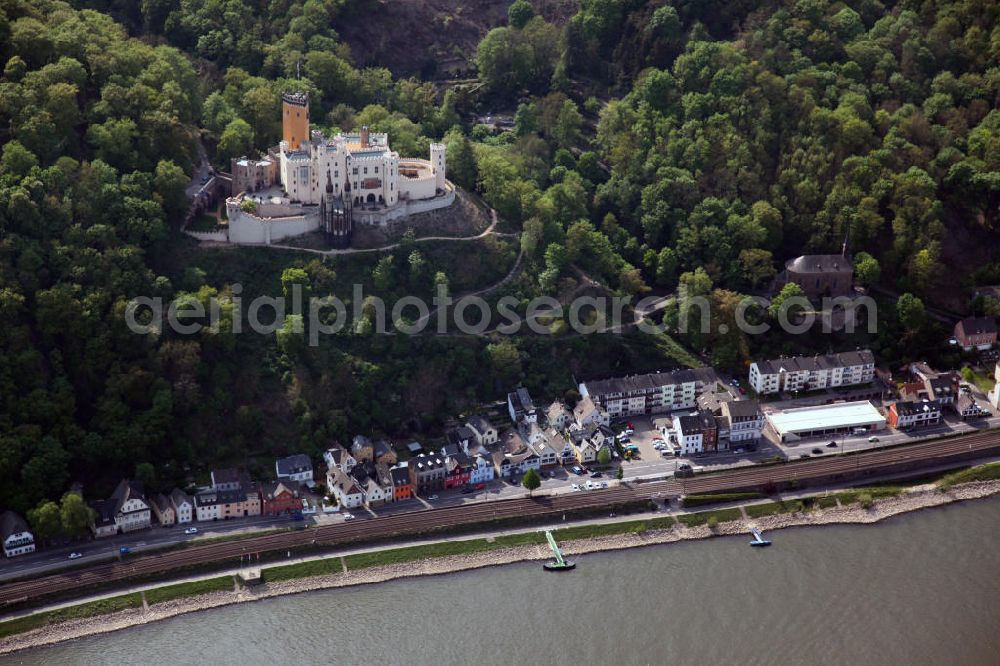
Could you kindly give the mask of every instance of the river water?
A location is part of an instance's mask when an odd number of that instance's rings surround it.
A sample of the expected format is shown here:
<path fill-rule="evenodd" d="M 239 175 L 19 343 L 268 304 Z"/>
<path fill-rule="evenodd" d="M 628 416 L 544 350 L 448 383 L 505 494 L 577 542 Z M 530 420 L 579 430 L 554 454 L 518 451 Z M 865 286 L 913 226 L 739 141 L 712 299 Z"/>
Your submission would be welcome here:
<path fill-rule="evenodd" d="M 768 549 L 749 548 L 745 537 L 728 537 L 578 557 L 575 572 L 549 573 L 532 563 L 279 598 L 188 615 L 104 636 L 95 636 L 6 658 L 16 664 L 267 664 L 308 663 L 357 665 L 380 664 L 841 664 L 1000 664 L 1000 500 L 992 499 L 954 505 L 903 516 L 879 525 L 796 528 L 770 533 L 775 545 Z"/>

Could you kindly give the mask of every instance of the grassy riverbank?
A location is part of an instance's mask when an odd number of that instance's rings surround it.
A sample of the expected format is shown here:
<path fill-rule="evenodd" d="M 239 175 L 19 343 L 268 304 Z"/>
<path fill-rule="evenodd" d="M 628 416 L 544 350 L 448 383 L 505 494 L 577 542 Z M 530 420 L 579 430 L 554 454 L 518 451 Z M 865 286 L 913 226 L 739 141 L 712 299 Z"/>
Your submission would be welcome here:
<path fill-rule="evenodd" d="M 68 607 L 34 614 L 0 623 L 0 638 L 67 621 L 104 615 L 127 609 L 142 607 L 142 597 L 138 592 L 114 597 L 108 598 Z"/>

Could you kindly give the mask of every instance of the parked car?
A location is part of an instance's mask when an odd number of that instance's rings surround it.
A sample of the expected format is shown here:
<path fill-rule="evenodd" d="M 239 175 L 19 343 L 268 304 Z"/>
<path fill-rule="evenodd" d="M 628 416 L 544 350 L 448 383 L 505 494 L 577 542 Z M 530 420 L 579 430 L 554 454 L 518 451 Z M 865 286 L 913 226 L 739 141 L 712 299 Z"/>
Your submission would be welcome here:
<path fill-rule="evenodd" d="M 580 485 L 573 483 L 575 484 L 571 484 L 571 490 L 574 491 L 580 491 L 581 489 Z"/>
<path fill-rule="evenodd" d="M 820 455 L 824 452 L 819 448 L 815 448 L 813 449 L 812 449 L 811 453 L 815 455 Z"/>
<path fill-rule="evenodd" d="M 547 474 L 548 478 L 550 478 L 550 479 L 555 477 L 555 472 L 550 470 Z"/>
<path fill-rule="evenodd" d="M 473 488 L 469 486 L 466 486 L 462 488 L 461 493 L 464 494 L 470 494 L 474 492 L 475 492 Z"/>
<path fill-rule="evenodd" d="M 131 553 L 131 552 L 130 548 L 126 546 L 123 546 L 119 548 L 119 553 L 122 555 L 126 555 Z"/>
<path fill-rule="evenodd" d="M 600 485 L 601 488 L 608 488 L 608 482 L 604 481 L 602 481 Z"/>
<path fill-rule="evenodd" d="M 838 446 L 836 442 L 835 441 L 831 441 L 825 446 L 828 448 L 835 448 Z"/>
<path fill-rule="evenodd" d="M 82 554 L 78 552 L 73 552 L 69 555 L 68 559 L 73 560 L 79 559 L 82 558 Z"/>
<path fill-rule="evenodd" d="M 199 530 L 195 527 L 189 527 L 184 530 L 184 534 L 189 535 L 197 534 Z"/>
<path fill-rule="evenodd" d="M 576 465 L 572 467 L 572 469 L 573 473 L 579 476 L 582 476 L 584 472 L 582 468 L 578 465 Z"/>
<path fill-rule="evenodd" d="M 433 494 L 427 497 L 428 502 L 429 501 L 437 500 L 438 499 L 438 495 L 437 494 Z"/>
<path fill-rule="evenodd" d="M 350 521 L 355 519 L 354 515 L 350 513 L 347 513 L 343 514 L 343 519 L 346 521 Z"/>
<path fill-rule="evenodd" d="M 485 483 L 479 483 L 474 486 L 474 489 L 478 491 L 483 490 L 487 487 Z"/>
<path fill-rule="evenodd" d="M 879 442 L 879 438 L 875 436 L 872 436 L 868 438 L 868 442 L 872 443 L 876 443 Z"/>
<path fill-rule="evenodd" d="M 807 459 L 811 457 L 810 454 L 806 453 L 802 453 L 804 454 L 800 454 L 799 457 L 801 459 Z"/>
<path fill-rule="evenodd" d="M 588 481 L 586 484 L 586 488 L 589 490 L 598 489 L 601 487 L 600 483 L 592 481 Z"/>
<path fill-rule="evenodd" d="M 600 471 L 596 471 L 590 474 L 590 478 L 599 478 L 603 476 L 601 472 Z"/>

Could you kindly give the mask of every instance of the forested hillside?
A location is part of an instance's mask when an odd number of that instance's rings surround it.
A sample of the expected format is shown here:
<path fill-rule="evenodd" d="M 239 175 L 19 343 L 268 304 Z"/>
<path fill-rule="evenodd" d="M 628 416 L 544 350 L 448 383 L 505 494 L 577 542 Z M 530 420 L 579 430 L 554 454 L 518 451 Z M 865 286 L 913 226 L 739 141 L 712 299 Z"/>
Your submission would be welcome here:
<path fill-rule="evenodd" d="M 0 505 L 22 511 L 86 478 L 88 495 L 105 494 L 121 475 L 139 475 L 152 489 L 188 484 L 216 463 L 240 463 L 265 474 L 272 456 L 300 450 L 313 454 L 358 432 L 434 436 L 446 417 L 495 399 L 518 381 L 551 398 L 572 389 L 572 378 L 691 362 L 693 352 L 725 368 L 740 370 L 750 354 L 871 344 L 885 363 L 916 357 L 947 334 L 924 313 L 924 302 L 959 310 L 999 308 L 997 302 L 969 302 L 968 286 L 1000 281 L 1000 8 L 989 0 L 704 2 L 644 0 L 514 1 L 506 17 L 497 2 L 440 3 L 405 0 L 393 6 L 362 0 L 154 0 L 140 3 L 111 0 L 0 0 L 0 315 Z M 742 294 L 764 292 L 785 260 L 804 252 L 838 252 L 846 239 L 857 260 L 859 282 L 889 293 L 874 337 L 831 336 L 819 342 L 772 335 L 749 339 L 730 326 L 727 334 L 561 338 L 566 322 L 553 321 L 554 338 L 414 339 L 373 335 L 364 325 L 308 349 L 295 336 L 132 335 L 124 327 L 123 305 L 136 294 L 204 301 L 241 283 L 247 296 L 278 293 L 298 281 L 313 293 L 346 296 L 353 281 L 380 295 L 427 294 L 436 283 L 473 291 L 506 275 L 521 248 L 526 269 L 491 297 L 577 294 L 589 277 L 620 294 L 671 293 L 679 284 L 715 300 L 714 323 L 729 323 Z M 215 166 L 275 144 L 280 131 L 279 96 L 290 89 L 311 92 L 313 125 L 326 129 L 372 126 L 405 155 L 424 155 L 432 139 L 448 143 L 449 178 L 484 197 L 520 239 L 489 239 L 462 253 L 443 246 L 405 244 L 388 254 L 327 262 L 264 250 L 199 248 L 176 232 L 200 140 Z M 441 48 L 456 25 L 483 40 L 457 39 L 455 58 L 479 80 L 449 87 L 420 78 L 449 78 Z M 378 31 L 372 15 L 402 21 L 400 39 L 363 48 Z M 475 123 L 486 112 L 513 115 L 512 131 Z M 434 27 L 406 43 L 406 28 L 426 16 Z M 415 49 L 404 60 L 391 44 Z"/>

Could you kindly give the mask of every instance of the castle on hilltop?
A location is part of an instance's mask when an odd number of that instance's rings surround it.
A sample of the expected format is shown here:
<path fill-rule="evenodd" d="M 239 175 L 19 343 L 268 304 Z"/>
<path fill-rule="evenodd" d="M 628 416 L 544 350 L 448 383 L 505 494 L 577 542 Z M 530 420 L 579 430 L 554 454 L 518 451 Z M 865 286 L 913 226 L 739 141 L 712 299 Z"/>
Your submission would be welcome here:
<path fill-rule="evenodd" d="M 321 230 L 330 247 L 349 247 L 355 225 L 364 224 L 383 226 L 393 220 L 452 205 L 455 195 L 454 186 L 446 180 L 445 145 L 432 142 L 428 160 L 401 157 L 389 147 L 388 136 L 362 127 L 359 133 L 340 133 L 330 139 L 310 128 L 308 93 L 282 94 L 282 142 L 259 159 L 233 158 L 231 196 L 225 201 L 228 222 L 227 241 L 238 244 L 269 244 L 287 238 Z"/>

